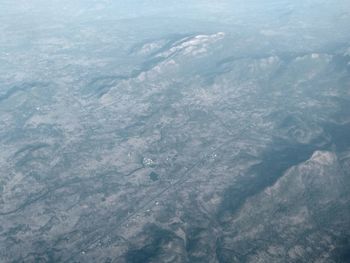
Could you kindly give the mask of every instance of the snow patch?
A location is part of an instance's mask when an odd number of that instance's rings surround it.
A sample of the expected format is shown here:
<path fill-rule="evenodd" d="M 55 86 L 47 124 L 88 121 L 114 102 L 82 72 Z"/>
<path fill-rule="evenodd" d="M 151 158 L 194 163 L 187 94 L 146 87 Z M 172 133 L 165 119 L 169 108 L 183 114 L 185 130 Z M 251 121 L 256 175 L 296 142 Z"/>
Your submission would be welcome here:
<path fill-rule="evenodd" d="M 312 59 L 317 59 L 321 56 L 320 55 L 316 53 L 312 53 L 311 56 Z"/>
<path fill-rule="evenodd" d="M 158 57 L 168 57 L 173 55 L 179 52 L 181 52 L 185 55 L 196 55 L 204 53 L 206 53 L 208 45 L 212 44 L 224 38 L 226 33 L 222 32 L 218 32 L 218 33 L 210 35 L 198 35 L 188 39 L 183 39 L 179 44 L 175 45 L 168 50 L 159 54 L 158 53 Z"/>
<path fill-rule="evenodd" d="M 336 156 L 334 153 L 323 151 L 315 151 L 312 156 L 310 160 L 311 161 L 317 163 L 321 165 L 330 165 L 336 161 Z"/>

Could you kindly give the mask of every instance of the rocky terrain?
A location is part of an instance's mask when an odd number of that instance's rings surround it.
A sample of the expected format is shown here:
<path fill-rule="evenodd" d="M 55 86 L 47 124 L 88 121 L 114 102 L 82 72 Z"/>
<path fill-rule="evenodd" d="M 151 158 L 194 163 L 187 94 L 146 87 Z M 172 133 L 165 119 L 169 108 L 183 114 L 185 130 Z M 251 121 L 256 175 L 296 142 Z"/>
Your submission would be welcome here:
<path fill-rule="evenodd" d="M 111 12 L 115 6 L 108 1 L 88 1 L 91 5 L 83 10 L 79 1 L 46 3 L 36 0 L 33 5 L 23 0 L 17 7 L 9 0 L 0 4 L 10 12 L 1 18 L 0 67 L 0 262 L 274 262 L 350 262 L 350 36 L 347 30 L 350 23 L 350 5 L 345 1 L 326 2 L 310 0 L 287 5 L 271 0 L 264 8 L 254 0 L 233 10 L 225 1 L 206 14 L 202 9 L 208 1 L 197 7 L 197 20 L 184 13 L 183 17 L 154 15 L 145 3 L 145 18 Z M 177 7 L 181 11 L 184 4 L 180 1 Z M 163 5 L 159 9 L 168 12 Z"/>

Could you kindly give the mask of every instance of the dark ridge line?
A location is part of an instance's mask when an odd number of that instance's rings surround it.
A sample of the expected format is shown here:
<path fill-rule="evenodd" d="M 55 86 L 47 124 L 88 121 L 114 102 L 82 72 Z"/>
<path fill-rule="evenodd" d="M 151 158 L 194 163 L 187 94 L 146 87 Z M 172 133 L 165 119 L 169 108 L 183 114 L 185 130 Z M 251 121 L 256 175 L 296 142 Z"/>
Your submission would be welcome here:
<path fill-rule="evenodd" d="M 8 99 L 12 96 L 18 92 L 23 91 L 27 91 L 37 86 L 47 86 L 47 84 L 46 83 L 42 83 L 38 82 L 39 83 L 34 82 L 32 83 L 25 83 L 19 86 L 15 86 L 9 89 L 3 94 L 0 95 L 0 102 L 1 102 Z"/>
<path fill-rule="evenodd" d="M 128 263 L 140 263 L 149 262 L 157 256 L 161 250 L 162 244 L 167 241 L 173 240 L 175 239 L 180 240 L 182 239 L 171 231 L 163 228 L 154 224 L 147 224 L 144 229 L 150 234 L 147 235 L 148 239 L 146 244 L 142 244 L 141 247 L 133 246 L 127 250 L 122 257 L 124 257 Z"/>
<path fill-rule="evenodd" d="M 262 162 L 253 166 L 248 170 L 246 175 L 242 177 L 238 183 L 239 188 L 236 184 L 228 187 L 224 193 L 224 198 L 220 206 L 217 216 L 222 221 L 223 217 L 227 212 L 231 215 L 234 215 L 245 203 L 248 198 L 255 196 L 260 193 L 265 189 L 273 185 L 282 177 L 288 169 L 304 162 L 309 159 L 313 152 L 320 148 L 315 145 L 305 145 L 296 143 L 284 142 L 285 141 L 280 142 L 278 138 L 273 144 L 277 144 L 277 148 L 265 152 L 262 157 Z"/>
<path fill-rule="evenodd" d="M 20 205 L 16 208 L 12 210 L 5 212 L 0 212 L 0 216 L 6 216 L 12 214 L 13 214 L 24 209 L 34 203 L 43 198 L 49 194 L 50 194 L 50 190 L 49 189 L 45 191 L 42 191 L 45 193 L 40 194 L 34 198 L 28 200 Z"/>
<path fill-rule="evenodd" d="M 50 187 L 47 189 L 42 191 L 43 193 L 38 195 L 35 197 L 23 203 L 16 208 L 12 210 L 5 212 L 0 212 L 0 216 L 4 216 L 12 214 L 18 212 L 35 203 L 49 194 L 54 192 L 67 186 L 79 183 L 83 180 L 93 180 L 97 178 L 104 178 L 109 175 L 96 175 L 96 176 L 85 178 L 76 178 L 70 179 L 70 180 L 57 185 L 58 186 Z"/>
<path fill-rule="evenodd" d="M 15 158 L 20 154 L 24 152 L 31 153 L 40 149 L 50 147 L 50 144 L 46 143 L 43 143 L 39 142 L 41 143 L 27 145 L 23 147 L 14 153 L 13 157 L 15 157 Z"/>

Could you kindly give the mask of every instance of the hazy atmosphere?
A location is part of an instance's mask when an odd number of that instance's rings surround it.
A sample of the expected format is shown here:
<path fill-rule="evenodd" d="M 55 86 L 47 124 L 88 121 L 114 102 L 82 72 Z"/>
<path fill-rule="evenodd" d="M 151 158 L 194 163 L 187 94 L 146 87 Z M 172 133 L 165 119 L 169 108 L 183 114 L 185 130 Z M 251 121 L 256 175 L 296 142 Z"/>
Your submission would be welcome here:
<path fill-rule="evenodd" d="M 0 263 L 52 262 L 97 263 L 275 263 L 350 263 L 350 0 L 342 0 L 44 0 L 0 0 Z"/>

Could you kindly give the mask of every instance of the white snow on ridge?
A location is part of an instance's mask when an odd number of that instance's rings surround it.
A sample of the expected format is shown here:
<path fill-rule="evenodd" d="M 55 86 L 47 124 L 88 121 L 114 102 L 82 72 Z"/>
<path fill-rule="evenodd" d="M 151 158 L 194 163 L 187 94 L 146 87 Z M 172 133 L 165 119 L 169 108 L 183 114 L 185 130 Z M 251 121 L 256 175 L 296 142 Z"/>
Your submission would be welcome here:
<path fill-rule="evenodd" d="M 174 46 L 168 50 L 157 55 L 159 57 L 168 57 L 173 55 L 179 52 L 181 52 L 185 55 L 196 55 L 198 54 L 205 53 L 207 50 L 208 45 L 212 44 L 224 38 L 225 34 L 224 32 L 218 32 L 218 33 L 210 35 L 198 35 L 187 40 L 185 39 L 177 45 Z"/>
<path fill-rule="evenodd" d="M 295 61 L 316 60 L 314 61 L 321 60 L 322 60 L 326 62 L 330 62 L 332 60 L 333 56 L 325 53 L 312 53 L 302 56 L 297 56 L 295 59 Z"/>
<path fill-rule="evenodd" d="M 166 41 L 162 40 L 161 41 L 157 41 L 149 43 L 144 44 L 138 52 L 139 54 L 143 55 L 147 55 L 157 50 L 158 49 L 162 48 L 163 45 L 165 45 Z"/>
<path fill-rule="evenodd" d="M 320 58 L 320 54 L 316 53 L 312 53 L 311 56 L 312 59 L 316 59 Z"/>
<path fill-rule="evenodd" d="M 310 161 L 312 161 L 321 165 L 330 165 L 336 161 L 336 156 L 334 153 L 323 151 L 315 151 L 310 159 Z"/>

